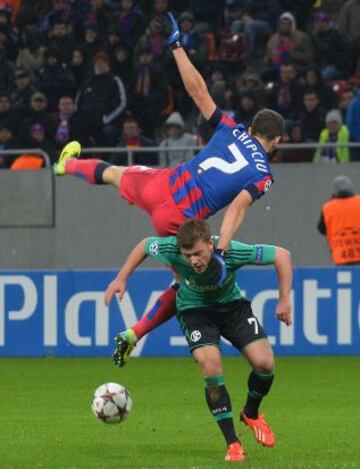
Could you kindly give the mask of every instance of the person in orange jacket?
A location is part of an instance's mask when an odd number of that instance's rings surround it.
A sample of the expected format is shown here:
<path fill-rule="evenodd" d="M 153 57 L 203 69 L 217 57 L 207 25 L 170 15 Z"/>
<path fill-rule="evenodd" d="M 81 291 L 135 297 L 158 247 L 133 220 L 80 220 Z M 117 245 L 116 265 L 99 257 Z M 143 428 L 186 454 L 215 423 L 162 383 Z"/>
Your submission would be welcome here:
<path fill-rule="evenodd" d="M 320 233 L 326 235 L 333 261 L 335 265 L 360 265 L 360 195 L 356 195 L 354 186 L 350 178 L 343 176 L 336 176 L 333 181 L 333 189 L 332 198 L 323 205 L 320 219 L 317 226 Z"/>

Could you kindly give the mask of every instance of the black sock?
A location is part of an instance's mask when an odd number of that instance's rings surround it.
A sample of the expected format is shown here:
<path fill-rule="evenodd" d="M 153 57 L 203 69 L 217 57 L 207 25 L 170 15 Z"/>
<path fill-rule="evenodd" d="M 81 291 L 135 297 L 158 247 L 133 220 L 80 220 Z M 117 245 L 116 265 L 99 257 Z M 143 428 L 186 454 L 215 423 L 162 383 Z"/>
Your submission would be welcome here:
<path fill-rule="evenodd" d="M 248 395 L 246 403 L 243 410 L 245 414 L 248 418 L 254 419 L 258 419 L 258 410 L 262 400 L 265 395 L 267 395 L 271 387 L 274 377 L 274 370 L 268 373 L 262 373 L 252 370 L 249 376 L 248 381 Z"/>
<path fill-rule="evenodd" d="M 102 176 L 104 171 L 110 166 L 109 164 L 105 162 L 101 162 L 96 166 L 94 174 L 95 183 L 99 185 L 104 184 L 106 184 L 105 183 Z"/>
<path fill-rule="evenodd" d="M 224 385 L 224 379 L 222 375 L 216 375 L 205 378 L 205 393 L 208 406 L 214 418 L 217 422 L 221 430 L 228 445 L 236 441 L 239 441 L 236 435 L 233 419 L 230 397 Z"/>

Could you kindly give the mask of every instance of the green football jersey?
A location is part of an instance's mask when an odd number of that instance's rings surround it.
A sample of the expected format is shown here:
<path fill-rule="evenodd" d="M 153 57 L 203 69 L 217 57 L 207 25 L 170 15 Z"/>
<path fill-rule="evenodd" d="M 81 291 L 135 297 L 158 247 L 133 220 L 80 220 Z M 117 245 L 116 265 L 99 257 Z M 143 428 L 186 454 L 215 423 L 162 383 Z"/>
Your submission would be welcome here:
<path fill-rule="evenodd" d="M 220 287 L 215 284 L 211 274 L 206 271 L 202 273 L 196 273 L 191 266 L 181 254 L 175 236 L 167 237 L 149 237 L 145 246 L 145 253 L 149 256 L 172 267 L 178 273 L 180 286 L 177 292 L 176 303 L 178 312 L 192 308 L 203 307 L 207 307 L 216 304 L 225 304 L 241 298 L 240 288 L 235 279 L 235 271 L 246 264 L 268 265 L 274 263 L 275 253 L 275 246 L 267 245 L 250 245 L 231 240 L 230 246 L 225 257 L 225 262 L 227 270 L 227 276 L 223 284 Z M 219 238 L 218 236 L 214 236 L 213 239 L 216 247 Z"/>

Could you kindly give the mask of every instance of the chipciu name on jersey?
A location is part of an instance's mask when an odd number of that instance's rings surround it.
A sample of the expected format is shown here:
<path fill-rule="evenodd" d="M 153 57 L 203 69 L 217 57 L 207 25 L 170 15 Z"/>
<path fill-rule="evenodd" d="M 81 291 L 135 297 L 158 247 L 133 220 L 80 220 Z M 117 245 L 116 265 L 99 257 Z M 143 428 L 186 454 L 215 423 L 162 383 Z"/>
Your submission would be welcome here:
<path fill-rule="evenodd" d="M 207 218 L 228 204 L 244 189 L 248 191 L 254 200 L 258 199 L 269 189 L 274 180 L 265 150 L 257 140 L 247 133 L 244 125 L 236 123 L 225 114 L 217 110 L 210 122 L 216 126 L 216 130 L 208 143 L 193 159 L 174 168 L 169 180 L 170 189 L 174 200 L 182 212 L 186 217 Z"/>

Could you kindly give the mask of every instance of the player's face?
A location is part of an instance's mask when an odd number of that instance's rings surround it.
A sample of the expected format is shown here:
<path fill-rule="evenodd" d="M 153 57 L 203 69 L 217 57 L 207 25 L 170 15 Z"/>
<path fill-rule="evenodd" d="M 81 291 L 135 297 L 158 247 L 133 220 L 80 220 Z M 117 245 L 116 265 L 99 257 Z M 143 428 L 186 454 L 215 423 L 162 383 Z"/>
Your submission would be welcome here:
<path fill-rule="evenodd" d="M 207 268 L 213 253 L 213 240 L 207 242 L 200 240 L 195 243 L 193 247 L 189 249 L 181 248 L 180 250 L 182 255 L 187 261 L 191 266 L 196 273 L 200 273 L 204 272 Z"/>

